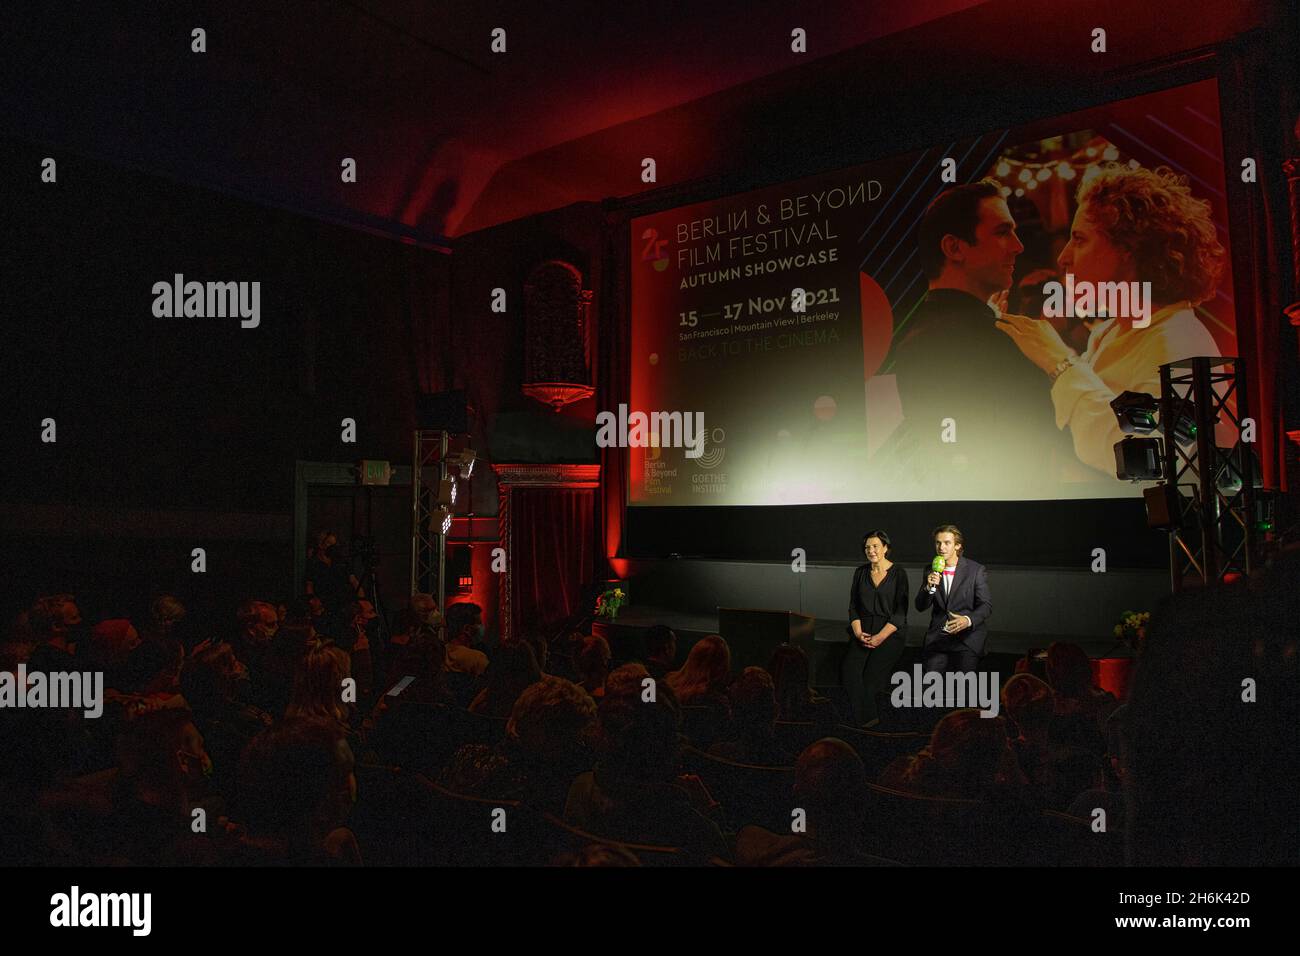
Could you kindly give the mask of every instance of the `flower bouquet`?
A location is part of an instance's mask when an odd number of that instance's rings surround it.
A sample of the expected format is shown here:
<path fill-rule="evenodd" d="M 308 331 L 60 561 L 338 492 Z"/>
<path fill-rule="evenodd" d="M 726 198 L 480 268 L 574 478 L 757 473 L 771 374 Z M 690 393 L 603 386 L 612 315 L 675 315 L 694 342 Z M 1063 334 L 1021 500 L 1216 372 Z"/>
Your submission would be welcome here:
<path fill-rule="evenodd" d="M 1150 617 L 1149 612 L 1140 612 L 1126 611 L 1122 614 L 1120 623 L 1115 626 L 1113 632 L 1116 638 L 1125 644 L 1135 654 L 1139 652 L 1146 635 L 1146 627 Z"/>
<path fill-rule="evenodd" d="M 619 610 L 627 601 L 625 593 L 620 588 L 612 588 L 605 591 L 596 598 L 595 616 L 608 618 L 611 620 L 615 619 Z"/>

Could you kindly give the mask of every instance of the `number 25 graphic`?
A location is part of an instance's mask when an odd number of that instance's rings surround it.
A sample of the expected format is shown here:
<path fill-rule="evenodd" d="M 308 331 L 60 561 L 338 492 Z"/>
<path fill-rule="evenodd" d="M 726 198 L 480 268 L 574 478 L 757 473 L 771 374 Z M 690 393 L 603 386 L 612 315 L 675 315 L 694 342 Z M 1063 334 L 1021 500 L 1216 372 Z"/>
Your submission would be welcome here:
<path fill-rule="evenodd" d="M 668 239 L 658 239 L 657 229 L 648 228 L 643 231 L 641 238 L 646 241 L 642 256 L 643 261 L 652 261 L 664 258 L 662 248 L 668 244 Z"/>

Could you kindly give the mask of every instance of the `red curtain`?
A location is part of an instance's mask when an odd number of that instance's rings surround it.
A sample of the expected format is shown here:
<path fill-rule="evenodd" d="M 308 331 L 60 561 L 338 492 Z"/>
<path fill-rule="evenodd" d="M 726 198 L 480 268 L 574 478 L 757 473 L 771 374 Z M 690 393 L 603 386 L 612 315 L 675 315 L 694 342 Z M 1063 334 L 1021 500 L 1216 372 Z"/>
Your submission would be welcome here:
<path fill-rule="evenodd" d="M 593 581 L 594 547 L 595 490 L 554 487 L 539 488 L 516 488 L 510 492 L 512 595 L 511 632 L 517 636 L 533 627 L 553 624 L 576 612 L 583 589 Z"/>
<path fill-rule="evenodd" d="M 1295 355 L 1283 355 L 1282 349 L 1295 347 L 1283 308 L 1292 294 L 1286 251 L 1288 247 L 1288 198 L 1281 168 L 1296 102 L 1294 93 L 1283 80 L 1289 65 L 1278 59 L 1279 48 L 1265 44 L 1252 44 L 1226 54 L 1220 87 L 1221 108 L 1227 143 L 1237 145 L 1242 155 L 1257 158 L 1259 183 L 1242 184 L 1240 159 L 1234 154 L 1227 163 L 1228 200 L 1247 243 L 1239 243 L 1234 232 L 1233 254 L 1236 262 L 1234 291 L 1239 353 L 1249 371 L 1248 388 L 1249 411 L 1258 426 L 1256 446 L 1265 487 L 1285 489 L 1286 427 L 1283 390 L 1277 387 L 1288 365 L 1294 367 Z"/>

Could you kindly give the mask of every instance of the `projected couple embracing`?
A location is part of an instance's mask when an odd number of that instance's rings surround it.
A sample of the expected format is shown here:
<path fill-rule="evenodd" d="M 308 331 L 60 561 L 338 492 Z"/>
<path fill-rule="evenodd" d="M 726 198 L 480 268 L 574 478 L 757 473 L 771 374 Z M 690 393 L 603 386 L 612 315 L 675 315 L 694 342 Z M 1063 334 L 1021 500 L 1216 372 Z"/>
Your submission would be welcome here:
<path fill-rule="evenodd" d="M 1057 261 L 1065 288 L 1082 283 L 1094 289 L 1123 284 L 1145 290 L 1129 314 L 1080 316 L 1089 333 L 1081 351 L 1070 348 L 1050 320 L 1004 312 L 1018 256 L 1024 251 L 1000 184 L 991 178 L 945 191 L 931 203 L 918 226 L 917 255 L 930 289 L 913 314 L 896 331 L 892 365 L 911 452 L 910 475 L 917 491 L 935 499 L 1000 500 L 1061 497 L 1061 481 L 1114 479 L 1112 446 L 1123 438 L 1108 403 L 1125 389 L 1159 395 L 1159 366 L 1181 358 L 1220 355 L 1217 343 L 1195 313 L 1194 306 L 1213 297 L 1226 260 L 1207 202 L 1193 196 L 1185 178 L 1169 170 L 1111 165 L 1087 173 L 1077 195 L 1077 209 Z"/>

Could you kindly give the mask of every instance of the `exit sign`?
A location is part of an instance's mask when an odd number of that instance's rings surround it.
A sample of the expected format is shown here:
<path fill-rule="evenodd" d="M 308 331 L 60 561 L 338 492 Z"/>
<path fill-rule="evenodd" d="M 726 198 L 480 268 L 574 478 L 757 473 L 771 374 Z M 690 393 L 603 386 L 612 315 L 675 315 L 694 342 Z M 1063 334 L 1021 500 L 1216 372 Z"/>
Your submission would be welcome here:
<path fill-rule="evenodd" d="M 389 462 L 385 460 L 362 460 L 360 464 L 361 484 L 366 485 L 389 485 L 391 476 L 391 467 Z"/>

